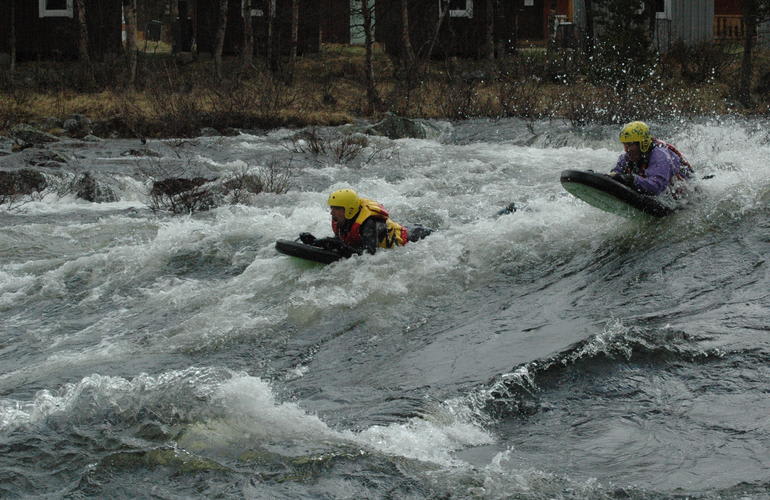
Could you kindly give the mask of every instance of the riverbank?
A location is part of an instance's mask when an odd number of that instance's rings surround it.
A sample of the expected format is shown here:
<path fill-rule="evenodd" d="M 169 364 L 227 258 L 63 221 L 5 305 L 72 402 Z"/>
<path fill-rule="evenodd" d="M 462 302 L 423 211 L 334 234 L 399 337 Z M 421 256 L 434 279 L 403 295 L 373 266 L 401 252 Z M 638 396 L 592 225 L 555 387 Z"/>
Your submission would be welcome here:
<path fill-rule="evenodd" d="M 369 114 L 364 74 L 364 55 L 361 47 L 327 46 L 321 53 L 301 58 L 291 74 L 285 69 L 271 72 L 258 65 L 241 72 L 237 58 L 225 60 L 223 81 L 215 78 L 212 60 L 186 60 L 166 54 L 141 54 L 135 87 L 127 89 L 124 60 L 82 66 L 71 62 L 36 62 L 19 64 L 13 77 L 4 72 L 0 85 L 0 135 L 23 122 L 56 135 L 72 134 L 63 124 L 73 116 L 85 116 L 94 124 L 89 132 L 102 137 L 187 137 L 210 133 L 226 134 L 235 129 L 262 129 L 350 123 L 361 116 L 376 121 L 388 112 L 407 117 L 450 119 L 518 117 L 529 119 L 558 118 L 579 125 L 593 123 L 616 123 L 635 118 L 647 119 L 732 114 L 766 114 L 770 108 L 770 98 L 762 85 L 762 77 L 757 78 L 753 107 L 738 106 L 733 87 L 739 67 L 739 54 L 722 51 L 715 62 L 713 57 L 694 66 L 671 55 L 660 63 L 659 71 L 641 84 L 606 85 L 594 83 L 576 54 L 566 51 L 523 50 L 510 58 L 493 62 L 448 60 L 425 63 L 405 74 L 383 51 L 375 51 L 375 76 L 379 102 Z M 761 53 L 756 56 L 756 73 L 762 75 L 768 57 Z"/>

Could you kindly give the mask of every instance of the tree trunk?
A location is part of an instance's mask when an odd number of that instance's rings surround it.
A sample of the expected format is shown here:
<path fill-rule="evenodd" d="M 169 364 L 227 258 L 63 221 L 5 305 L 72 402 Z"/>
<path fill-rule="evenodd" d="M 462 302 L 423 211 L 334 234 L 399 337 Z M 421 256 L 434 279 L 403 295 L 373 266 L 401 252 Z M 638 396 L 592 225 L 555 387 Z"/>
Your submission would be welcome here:
<path fill-rule="evenodd" d="M 505 14 L 501 0 L 495 0 L 495 22 L 499 29 L 506 25 L 507 21 L 505 18 Z M 507 51 L 509 47 L 506 46 L 505 36 L 498 36 L 496 42 L 497 58 L 503 58 Z M 512 45 L 515 47 L 515 44 Z"/>
<path fill-rule="evenodd" d="M 379 106 L 380 102 L 375 85 L 375 81 L 373 63 L 373 48 L 374 38 L 372 18 L 372 13 L 367 0 L 361 0 L 361 6 L 363 18 L 363 25 L 365 37 L 365 68 L 367 95 L 367 114 L 370 115 L 374 113 Z"/>
<path fill-rule="evenodd" d="M 223 78 L 222 69 L 222 56 L 227 22 L 228 4 L 228 0 L 219 0 L 219 22 L 215 40 L 214 55 L 213 53 L 217 78 L 221 80 Z"/>
<path fill-rule="evenodd" d="M 275 5 L 273 0 L 266 0 L 266 11 L 267 21 L 266 60 L 270 69 L 274 71 L 276 67 L 274 60 L 273 51 L 274 44 L 273 43 L 273 34 L 275 11 Z"/>
<path fill-rule="evenodd" d="M 16 51 L 15 8 L 15 4 L 16 0 L 10 0 L 10 23 L 9 36 L 10 58 L 10 68 L 9 70 L 11 75 L 15 74 L 16 58 Z"/>
<path fill-rule="evenodd" d="M 442 24 L 444 20 L 447 16 L 450 9 L 449 2 L 440 2 L 439 5 L 440 7 L 439 18 L 437 22 L 433 33 L 433 37 L 430 44 L 426 55 L 424 60 L 430 60 L 431 58 L 440 33 L 440 29 Z"/>
<path fill-rule="evenodd" d="M 653 0 L 644 0 L 644 6 L 645 12 L 648 16 L 648 34 L 650 42 L 650 47 L 654 46 L 656 30 L 657 20 L 656 8 L 655 7 L 656 2 Z"/>
<path fill-rule="evenodd" d="M 586 21 L 584 37 L 584 51 L 587 59 L 591 60 L 594 50 L 594 21 L 592 4 L 592 0 L 584 0 L 584 4 Z"/>
<path fill-rule="evenodd" d="M 179 7 L 178 0 L 169 0 L 169 10 L 171 21 L 171 37 L 172 53 L 176 53 L 182 51 L 178 44 L 181 40 L 181 20 L 179 17 Z"/>
<path fill-rule="evenodd" d="M 400 4 L 401 24 L 401 36 L 404 59 L 407 63 L 410 67 L 415 58 L 414 52 L 410 40 L 409 17 L 407 2 L 407 0 L 401 0 Z"/>
<path fill-rule="evenodd" d="M 76 6 L 78 14 L 79 34 L 79 42 L 78 46 L 79 52 L 79 60 L 87 65 L 90 64 L 90 61 L 88 45 L 88 29 L 86 17 L 86 11 L 85 0 L 76 0 Z"/>
<path fill-rule="evenodd" d="M 485 58 L 489 60 L 493 60 L 495 56 L 495 47 L 494 30 L 495 12 L 494 0 L 486 0 L 485 9 L 486 7 L 485 46 Z"/>
<path fill-rule="evenodd" d="M 123 0 L 123 5 L 126 27 L 126 50 L 128 58 L 129 74 L 127 85 L 132 88 L 135 85 L 137 64 L 136 26 L 137 22 L 136 9 L 136 0 Z"/>
<path fill-rule="evenodd" d="M 751 83 L 753 71 L 752 54 L 754 41 L 753 37 L 756 30 L 758 9 L 757 0 L 744 0 L 743 9 L 743 20 L 745 28 L 744 41 L 744 47 L 741 68 L 738 96 L 742 105 L 749 108 L 752 104 L 751 93 Z"/>
<path fill-rule="evenodd" d="M 293 82 L 295 67 L 298 51 L 299 12 L 299 0 L 292 0 L 291 6 L 292 10 L 291 15 L 291 42 L 289 60 L 289 70 L 287 83 L 291 85 Z"/>
<path fill-rule="evenodd" d="M 252 4 L 251 0 L 243 0 L 243 27 L 244 33 L 242 51 L 242 70 L 244 71 L 251 67 L 253 63 L 254 40 L 253 33 L 251 12 Z"/>

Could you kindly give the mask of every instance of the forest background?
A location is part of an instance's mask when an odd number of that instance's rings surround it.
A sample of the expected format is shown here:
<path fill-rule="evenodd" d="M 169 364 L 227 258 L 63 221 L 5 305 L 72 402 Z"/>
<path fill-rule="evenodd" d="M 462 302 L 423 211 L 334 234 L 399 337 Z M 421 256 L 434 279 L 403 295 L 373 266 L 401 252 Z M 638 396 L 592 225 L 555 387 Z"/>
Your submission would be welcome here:
<path fill-rule="evenodd" d="M 743 14 L 746 35 L 740 43 L 675 44 L 663 55 L 655 49 L 647 8 L 639 9 L 640 0 L 595 0 L 585 2 L 601 31 L 601 37 L 586 32 L 574 46 L 519 47 L 513 52 L 496 51 L 490 38 L 484 57 L 477 59 L 438 57 L 435 45 L 417 51 L 409 45 L 407 1 L 393 3 L 401 10 L 403 46 L 396 56 L 375 43 L 371 3 L 360 1 L 365 45 L 323 45 L 319 53 L 297 55 L 295 29 L 291 49 L 285 54 L 255 57 L 254 40 L 245 35 L 239 56 L 222 57 L 225 23 L 218 28 L 214 54 L 174 54 L 168 45 L 137 41 L 137 15 L 143 7 L 134 0 L 123 0 L 127 34 L 124 54 L 101 61 L 90 60 L 86 36 L 81 37 L 80 56 L 77 61 L 41 61 L 17 63 L 13 53 L 9 67 L 0 73 L 0 135 L 25 122 L 54 133 L 64 133 L 56 125 L 65 116 L 84 115 L 97 124 L 93 131 L 114 137 L 184 137 L 198 135 L 203 127 L 221 130 L 345 124 L 360 118 L 375 120 L 387 112 L 406 117 L 449 119 L 519 117 L 527 120 L 562 119 L 579 126 L 595 123 L 620 123 L 628 120 L 736 114 L 766 115 L 770 110 L 770 50 L 757 44 L 756 25 L 770 19 L 770 0 L 745 0 Z M 251 9 L 251 0 L 243 0 L 244 9 Z M 228 0 L 220 0 L 220 6 L 226 10 Z M 83 13 L 83 0 L 75 1 Z"/>

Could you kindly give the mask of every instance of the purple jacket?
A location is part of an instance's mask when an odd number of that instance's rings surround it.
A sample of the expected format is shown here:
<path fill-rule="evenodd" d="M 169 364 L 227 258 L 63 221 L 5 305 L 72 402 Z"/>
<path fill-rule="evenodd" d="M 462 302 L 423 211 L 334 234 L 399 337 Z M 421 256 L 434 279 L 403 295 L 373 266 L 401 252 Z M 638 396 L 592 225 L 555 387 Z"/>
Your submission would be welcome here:
<path fill-rule="evenodd" d="M 646 168 L 640 168 L 629 161 L 627 153 L 621 154 L 612 172 L 634 174 L 634 187 L 643 194 L 656 195 L 663 193 L 676 175 L 681 174 L 686 177 L 688 173 L 682 167 L 680 157 L 670 149 L 662 142 L 655 141 L 648 155 Z"/>

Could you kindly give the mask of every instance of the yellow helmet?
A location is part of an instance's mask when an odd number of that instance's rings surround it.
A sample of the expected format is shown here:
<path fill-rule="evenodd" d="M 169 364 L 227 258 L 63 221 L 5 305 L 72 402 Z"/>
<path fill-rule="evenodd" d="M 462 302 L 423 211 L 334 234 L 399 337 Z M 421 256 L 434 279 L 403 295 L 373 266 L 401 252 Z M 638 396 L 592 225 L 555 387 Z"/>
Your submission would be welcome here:
<path fill-rule="evenodd" d="M 330 207 L 336 206 L 345 208 L 345 219 L 351 219 L 358 213 L 360 206 L 360 198 L 354 190 L 350 189 L 343 189 L 332 192 L 329 196 L 327 202 Z"/>
<path fill-rule="evenodd" d="M 620 132 L 619 136 L 620 142 L 625 143 L 639 142 L 641 151 L 646 153 L 650 150 L 652 143 L 652 138 L 649 127 L 646 123 L 639 121 L 634 121 L 625 125 Z"/>

